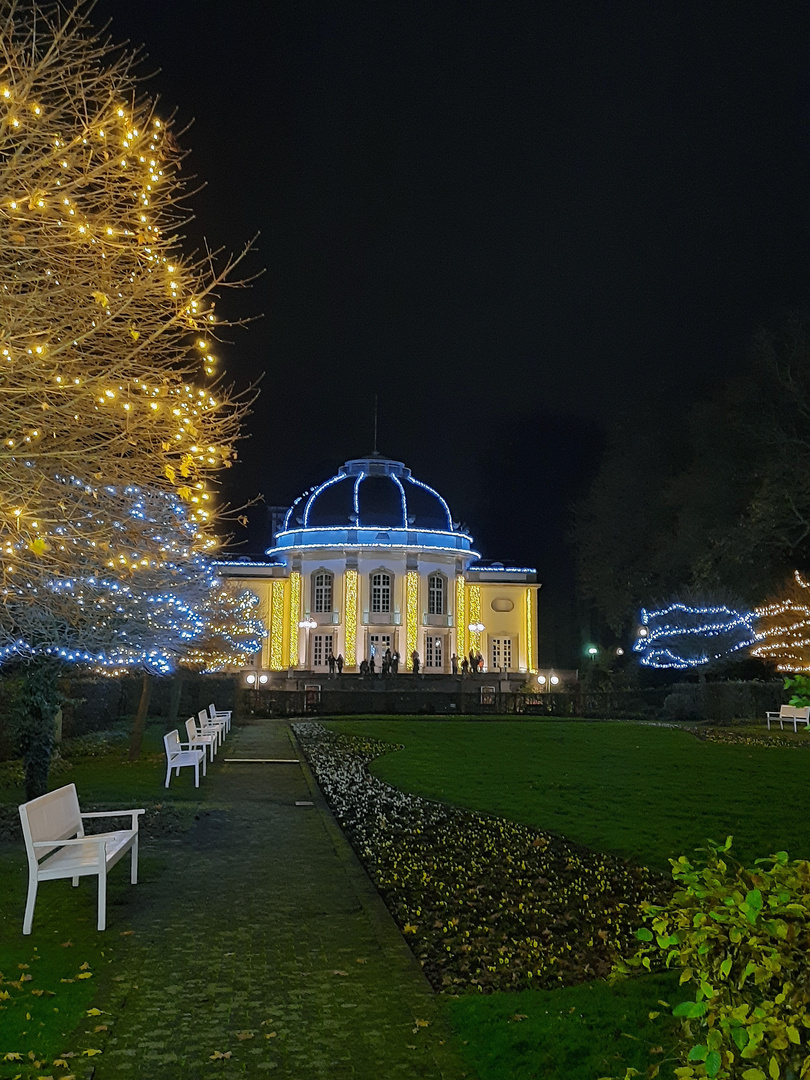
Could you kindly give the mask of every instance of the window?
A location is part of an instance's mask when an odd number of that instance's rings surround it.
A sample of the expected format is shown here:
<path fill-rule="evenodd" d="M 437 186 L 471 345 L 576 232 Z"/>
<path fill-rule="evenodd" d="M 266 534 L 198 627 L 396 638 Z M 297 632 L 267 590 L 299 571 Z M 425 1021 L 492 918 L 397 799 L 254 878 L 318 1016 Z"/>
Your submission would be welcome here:
<path fill-rule="evenodd" d="M 490 654 L 491 660 L 490 669 L 496 671 L 501 669 L 512 670 L 512 638 L 490 638 Z"/>
<path fill-rule="evenodd" d="M 441 615 L 445 614 L 445 579 L 443 575 L 439 574 L 431 574 L 428 579 L 428 613 L 431 615 Z"/>
<path fill-rule="evenodd" d="M 314 612 L 319 613 L 331 612 L 333 608 L 333 574 L 327 571 L 321 571 L 314 574 L 312 580 L 312 607 Z"/>
<path fill-rule="evenodd" d="M 391 611 L 391 575 L 383 572 L 379 572 L 371 575 L 371 609 L 372 613 L 386 613 Z"/>

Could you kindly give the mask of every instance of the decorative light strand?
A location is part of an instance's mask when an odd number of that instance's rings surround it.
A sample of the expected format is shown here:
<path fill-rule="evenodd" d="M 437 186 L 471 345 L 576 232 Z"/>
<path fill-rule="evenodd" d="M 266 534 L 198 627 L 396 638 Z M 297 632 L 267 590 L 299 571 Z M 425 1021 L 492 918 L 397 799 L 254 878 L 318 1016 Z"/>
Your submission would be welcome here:
<path fill-rule="evenodd" d="M 413 670 L 412 653 L 417 649 L 418 635 L 418 594 L 419 576 L 417 570 L 407 570 L 406 576 L 406 670 Z"/>
<path fill-rule="evenodd" d="M 633 648 L 640 656 L 640 664 L 655 668 L 672 668 L 683 670 L 699 667 L 747 648 L 759 639 L 752 625 L 756 617 L 753 612 L 739 612 L 724 605 L 710 606 L 691 606 L 676 602 L 656 611 L 641 610 L 640 623 L 645 632 L 639 634 Z"/>
<path fill-rule="evenodd" d="M 358 570 L 349 567 L 345 572 L 344 596 L 345 608 L 345 655 L 344 659 L 346 667 L 355 668 L 357 664 L 357 615 L 358 593 Z"/>

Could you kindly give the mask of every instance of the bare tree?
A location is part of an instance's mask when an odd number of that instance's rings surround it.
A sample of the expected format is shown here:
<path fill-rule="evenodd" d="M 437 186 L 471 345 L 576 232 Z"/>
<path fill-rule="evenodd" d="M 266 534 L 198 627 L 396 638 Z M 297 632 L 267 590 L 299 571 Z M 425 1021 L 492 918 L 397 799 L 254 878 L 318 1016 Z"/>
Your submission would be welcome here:
<path fill-rule="evenodd" d="M 233 283 L 233 270 L 243 257 L 183 256 L 181 240 L 188 190 L 172 122 L 141 89 L 138 54 L 116 45 L 89 25 L 92 2 L 40 4 L 0 3 L 0 423 L 0 660 L 17 655 L 64 658 L 112 666 L 175 659 L 205 630 L 203 611 L 215 582 L 208 558 L 217 547 L 214 478 L 231 463 L 252 392 L 238 394 L 217 373 L 216 344 L 221 326 L 214 309 L 218 290 Z"/>

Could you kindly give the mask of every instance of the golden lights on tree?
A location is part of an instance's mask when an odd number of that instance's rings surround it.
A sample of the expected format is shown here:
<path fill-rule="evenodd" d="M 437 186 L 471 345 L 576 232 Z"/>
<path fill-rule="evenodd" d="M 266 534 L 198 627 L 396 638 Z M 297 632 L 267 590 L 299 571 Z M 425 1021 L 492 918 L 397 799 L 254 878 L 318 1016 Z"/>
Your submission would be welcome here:
<path fill-rule="evenodd" d="M 752 655 L 774 663 L 780 672 L 810 672 L 810 585 L 797 570 L 781 596 L 756 609 L 758 635 L 762 640 L 751 649 Z"/>
<path fill-rule="evenodd" d="M 186 190 L 171 119 L 160 116 L 138 85 L 137 57 L 97 34 L 87 21 L 88 3 L 72 7 L 9 4 L 0 18 L 0 408 L 0 647 L 33 631 L 22 614 L 28 596 L 32 612 L 50 611 L 56 642 L 71 638 L 92 607 L 77 594 L 103 580 L 117 580 L 147 598 L 151 587 L 161 593 L 197 557 L 215 550 L 213 478 L 235 460 L 234 446 L 250 401 L 234 392 L 217 373 L 215 296 L 241 259 L 185 258 L 179 248 Z M 132 507 L 148 491 L 153 511 L 161 496 L 171 500 L 171 525 L 163 529 L 152 511 L 141 517 Z"/>

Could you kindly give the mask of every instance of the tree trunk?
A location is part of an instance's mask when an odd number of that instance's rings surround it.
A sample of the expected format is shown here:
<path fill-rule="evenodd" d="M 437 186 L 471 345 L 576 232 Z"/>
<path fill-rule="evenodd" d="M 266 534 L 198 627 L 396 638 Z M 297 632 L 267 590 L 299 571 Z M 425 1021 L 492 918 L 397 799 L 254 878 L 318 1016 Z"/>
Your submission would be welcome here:
<path fill-rule="evenodd" d="M 142 686 L 141 695 L 132 730 L 130 742 L 128 759 L 132 762 L 139 760 L 141 748 L 151 696 L 154 677 L 145 672 L 142 678 Z"/>
<path fill-rule="evenodd" d="M 60 697 L 57 685 L 59 666 L 50 660 L 37 659 L 31 662 L 24 673 L 22 693 L 19 700 L 18 745 L 24 763 L 26 800 L 29 801 L 46 793 L 48 789 L 48 778 L 55 737 L 55 719 Z"/>
<path fill-rule="evenodd" d="M 184 673 L 182 669 L 178 669 L 175 674 L 172 682 L 168 712 L 168 719 L 167 728 L 170 730 L 177 726 L 178 715 L 182 696 L 184 681 Z"/>

